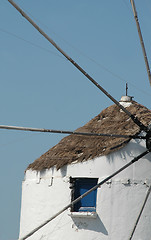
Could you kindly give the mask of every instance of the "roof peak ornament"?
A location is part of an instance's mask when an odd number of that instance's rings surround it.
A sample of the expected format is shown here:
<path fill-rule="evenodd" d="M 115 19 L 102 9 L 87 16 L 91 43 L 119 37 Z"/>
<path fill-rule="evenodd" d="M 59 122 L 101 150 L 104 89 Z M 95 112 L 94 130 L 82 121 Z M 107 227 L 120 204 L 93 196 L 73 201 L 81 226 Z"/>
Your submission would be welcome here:
<path fill-rule="evenodd" d="M 122 96 L 120 100 L 120 104 L 122 102 L 132 102 L 132 99 L 135 97 L 129 96 L 125 95 L 127 96 Z"/>

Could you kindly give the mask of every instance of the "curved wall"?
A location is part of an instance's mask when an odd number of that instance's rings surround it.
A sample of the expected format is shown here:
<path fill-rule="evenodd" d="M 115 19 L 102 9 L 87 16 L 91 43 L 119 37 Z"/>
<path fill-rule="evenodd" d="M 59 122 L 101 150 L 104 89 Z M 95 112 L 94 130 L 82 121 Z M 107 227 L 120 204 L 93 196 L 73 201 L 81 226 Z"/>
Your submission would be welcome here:
<path fill-rule="evenodd" d="M 128 240 L 146 195 L 148 187 L 151 183 L 151 155 L 150 153 L 131 166 L 97 189 L 97 195 L 96 210 L 97 216 L 86 216 L 83 214 L 71 216 L 70 208 L 55 219 L 50 222 L 44 227 L 27 239 L 32 240 L 84 240 Z M 25 175 L 25 179 L 22 186 L 22 202 L 20 228 L 20 238 L 24 236 L 71 202 L 70 177 L 81 177 L 98 178 L 100 181 L 130 161 L 141 153 L 146 150 L 144 140 L 133 140 L 119 151 L 103 157 L 99 157 L 82 163 L 75 163 L 64 167 L 56 172 L 55 167 L 50 169 L 39 172 L 28 170 Z M 151 235 L 151 195 L 148 200 L 134 235 L 133 239 L 140 240 L 148 240 Z"/>

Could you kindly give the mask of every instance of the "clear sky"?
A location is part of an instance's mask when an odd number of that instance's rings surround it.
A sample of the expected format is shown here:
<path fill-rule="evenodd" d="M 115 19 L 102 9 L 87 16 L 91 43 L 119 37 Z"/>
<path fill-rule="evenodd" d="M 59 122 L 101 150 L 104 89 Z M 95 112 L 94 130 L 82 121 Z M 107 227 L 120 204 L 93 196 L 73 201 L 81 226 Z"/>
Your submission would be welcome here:
<path fill-rule="evenodd" d="M 83 125 L 112 103 L 110 100 L 77 70 L 40 35 L 10 4 L 7 0 L 0 0 L 0 85 L 0 106 L 1 114 L 0 125 L 7 125 L 54 129 L 69 130 L 74 130 Z M 36 23 L 65 51 L 75 60 L 107 90 L 111 94 L 118 100 L 125 94 L 125 85 L 127 81 L 129 87 L 128 94 L 134 96 L 134 100 L 150 108 L 151 89 L 146 71 L 137 31 L 129 0 L 117 0 L 113 1 L 101 0 L 58 0 L 54 1 L 50 0 L 16 0 L 16 3 L 33 18 Z M 4 130 L 0 130 L 0 235 L 0 240 L 18 240 L 21 202 L 21 188 L 24 177 L 24 172 L 28 165 L 50 148 L 59 142 L 63 135 L 59 135 L 44 133 L 35 133 Z M 150 27 L 151 17 L 151 4 L 150 0 L 135 0 L 143 35 L 150 64 L 151 64 L 151 31 Z"/>

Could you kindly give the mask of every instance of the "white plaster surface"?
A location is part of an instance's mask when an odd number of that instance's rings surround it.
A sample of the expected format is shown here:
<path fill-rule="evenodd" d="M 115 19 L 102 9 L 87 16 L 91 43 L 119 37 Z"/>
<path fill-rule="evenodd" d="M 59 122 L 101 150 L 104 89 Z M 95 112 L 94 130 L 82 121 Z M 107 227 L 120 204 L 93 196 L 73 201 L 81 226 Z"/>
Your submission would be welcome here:
<path fill-rule="evenodd" d="M 112 180 L 98 188 L 97 193 L 97 205 L 96 210 L 97 214 L 97 218 L 86 217 L 70 216 L 70 209 L 67 210 L 30 237 L 29 236 L 28 240 L 93 240 L 128 240 L 146 195 L 148 188 L 148 186 L 151 182 L 151 152 L 149 154 L 113 178 Z M 25 175 L 25 179 L 22 186 L 22 201 L 20 227 L 20 238 L 24 236 L 38 226 L 48 219 L 64 207 L 71 202 L 71 192 L 69 180 L 70 177 L 92 177 L 99 178 L 100 181 L 124 165 L 144 151 L 146 150 L 144 140 L 133 140 L 126 146 L 119 151 L 111 154 L 105 157 L 100 157 L 81 163 L 75 163 L 64 167 L 58 171 L 54 168 L 40 172 L 28 170 Z M 151 195 L 148 200 L 133 238 L 133 240 L 149 240 L 151 235 Z"/>

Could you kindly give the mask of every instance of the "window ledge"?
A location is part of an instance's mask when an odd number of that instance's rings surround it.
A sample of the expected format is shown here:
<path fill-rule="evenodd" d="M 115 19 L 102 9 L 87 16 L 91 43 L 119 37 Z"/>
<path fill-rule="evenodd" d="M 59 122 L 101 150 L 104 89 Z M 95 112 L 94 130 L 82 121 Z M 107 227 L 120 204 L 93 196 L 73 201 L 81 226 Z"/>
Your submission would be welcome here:
<path fill-rule="evenodd" d="M 97 217 L 97 213 L 95 212 L 70 212 L 68 215 L 72 217 L 79 218 L 96 218 Z"/>

